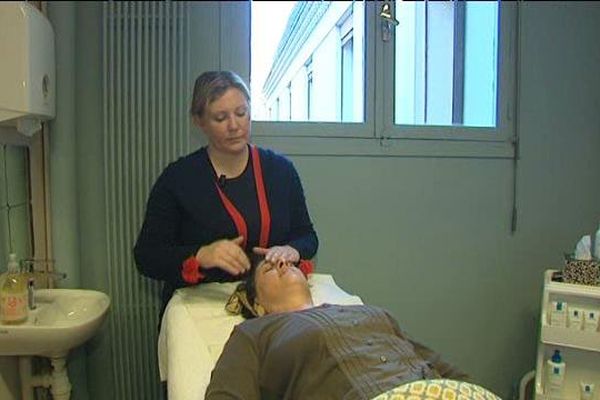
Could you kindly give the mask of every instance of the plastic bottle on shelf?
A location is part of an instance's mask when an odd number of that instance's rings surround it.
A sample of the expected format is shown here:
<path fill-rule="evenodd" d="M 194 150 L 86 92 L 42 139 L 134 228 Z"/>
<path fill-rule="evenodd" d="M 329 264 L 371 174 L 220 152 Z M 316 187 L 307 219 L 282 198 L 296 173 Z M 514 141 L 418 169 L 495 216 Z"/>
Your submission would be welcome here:
<path fill-rule="evenodd" d="M 569 307 L 569 328 L 575 330 L 581 330 L 583 325 L 583 321 L 584 311 L 581 309 L 577 308 Z"/>
<path fill-rule="evenodd" d="M 580 382 L 580 400 L 592 400 L 594 397 L 594 387 L 595 385 L 590 383 Z"/>
<path fill-rule="evenodd" d="M 555 350 L 551 358 L 547 360 L 546 383 L 546 394 L 548 398 L 561 398 L 566 369 L 566 365 L 559 350 Z"/>
<path fill-rule="evenodd" d="M 567 302 L 561 301 L 551 301 L 550 318 L 550 325 L 556 327 L 567 327 L 567 323 L 568 307 Z"/>
<path fill-rule="evenodd" d="M 3 324 L 19 324 L 25 322 L 28 316 L 28 299 L 27 284 L 25 275 L 21 273 L 20 266 L 17 260 L 16 254 L 12 253 L 9 255 L 8 270 L 0 289 L 0 310 L 1 320 Z"/>
<path fill-rule="evenodd" d="M 597 332 L 599 324 L 599 322 L 600 310 L 594 309 L 588 309 L 585 311 L 583 328 L 585 331 L 596 332 Z"/>

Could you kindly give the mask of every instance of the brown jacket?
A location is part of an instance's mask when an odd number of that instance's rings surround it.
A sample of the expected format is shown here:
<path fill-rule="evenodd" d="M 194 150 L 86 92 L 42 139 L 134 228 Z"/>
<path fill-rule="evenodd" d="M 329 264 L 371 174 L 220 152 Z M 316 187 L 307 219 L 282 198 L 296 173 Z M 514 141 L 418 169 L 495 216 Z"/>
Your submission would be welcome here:
<path fill-rule="evenodd" d="M 235 328 L 225 347 L 214 369 L 206 394 L 206 400 L 225 399 L 255 400 L 276 399 L 302 400 L 315 399 L 369 399 L 401 384 L 425 378 L 438 378 L 465 379 L 464 374 L 441 360 L 433 351 L 407 338 L 390 315 L 381 308 L 363 305 L 353 306 L 325 305 L 302 311 L 269 315 L 244 322 Z"/>

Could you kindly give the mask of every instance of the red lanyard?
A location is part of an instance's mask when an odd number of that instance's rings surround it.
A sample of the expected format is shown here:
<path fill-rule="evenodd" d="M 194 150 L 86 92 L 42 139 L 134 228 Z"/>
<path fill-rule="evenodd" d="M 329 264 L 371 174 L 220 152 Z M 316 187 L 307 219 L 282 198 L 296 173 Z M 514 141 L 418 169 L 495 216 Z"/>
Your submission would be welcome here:
<path fill-rule="evenodd" d="M 271 218 L 264 185 L 262 170 L 258 149 L 253 145 L 250 146 L 254 177 L 259 205 L 261 225 L 259 243 L 260 247 L 267 248 L 270 231 Z M 241 247 L 245 248 L 247 243 L 248 238 L 247 225 L 245 220 L 241 214 L 221 189 L 216 181 L 215 186 L 224 205 L 227 211 L 233 220 L 239 235 L 245 237 Z"/>

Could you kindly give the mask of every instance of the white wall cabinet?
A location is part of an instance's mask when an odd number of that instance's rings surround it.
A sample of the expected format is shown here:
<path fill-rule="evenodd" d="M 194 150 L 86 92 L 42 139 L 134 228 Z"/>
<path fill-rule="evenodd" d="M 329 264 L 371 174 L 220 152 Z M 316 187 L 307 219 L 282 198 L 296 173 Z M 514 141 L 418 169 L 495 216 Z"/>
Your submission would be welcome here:
<path fill-rule="evenodd" d="M 547 270 L 544 275 L 544 287 L 542 299 L 540 322 L 540 333 L 537 353 L 535 383 L 535 400 L 555 399 L 574 400 L 580 399 L 580 382 L 591 383 L 595 385 L 593 399 L 600 400 L 600 333 L 597 324 L 594 330 L 585 330 L 584 321 L 578 330 L 575 323 L 567 318 L 567 326 L 552 326 L 551 321 L 551 310 L 553 301 L 558 301 L 566 303 L 567 311 L 571 309 L 588 310 L 594 310 L 600 314 L 600 287 L 564 283 L 557 280 L 559 270 Z M 552 357 L 555 350 L 559 350 L 566 364 L 564 385 L 560 397 L 552 396 L 547 392 L 546 371 L 547 360 Z"/>

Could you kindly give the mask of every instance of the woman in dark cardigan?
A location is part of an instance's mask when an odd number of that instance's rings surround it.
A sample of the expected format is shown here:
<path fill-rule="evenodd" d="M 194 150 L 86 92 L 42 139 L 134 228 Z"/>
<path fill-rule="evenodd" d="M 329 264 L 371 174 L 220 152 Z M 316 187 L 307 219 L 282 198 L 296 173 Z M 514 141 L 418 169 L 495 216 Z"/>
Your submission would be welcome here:
<path fill-rule="evenodd" d="M 191 111 L 194 123 L 207 137 L 207 145 L 167 166 L 153 186 L 147 204 L 145 218 L 134 248 L 135 261 L 140 272 L 144 275 L 164 282 L 162 297 L 162 311 L 176 288 L 207 282 L 220 282 L 240 279 L 251 267 L 246 252 L 253 251 L 269 259 L 296 262 L 314 257 L 318 247 L 318 239 L 308 212 L 301 182 L 297 172 L 291 161 L 282 155 L 250 144 L 251 129 L 249 92 L 243 81 L 234 73 L 227 71 L 212 71 L 201 74 L 195 82 Z"/>

